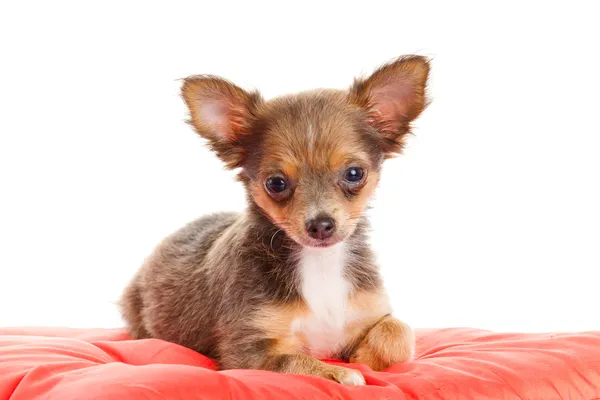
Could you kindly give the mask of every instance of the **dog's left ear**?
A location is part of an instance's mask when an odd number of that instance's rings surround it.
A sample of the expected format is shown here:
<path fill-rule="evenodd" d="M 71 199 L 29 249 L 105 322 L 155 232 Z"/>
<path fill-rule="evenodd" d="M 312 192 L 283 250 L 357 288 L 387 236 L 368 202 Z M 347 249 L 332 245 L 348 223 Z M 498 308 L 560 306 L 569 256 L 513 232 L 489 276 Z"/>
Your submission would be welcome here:
<path fill-rule="evenodd" d="M 383 150 L 389 156 L 401 152 L 406 134 L 410 132 L 410 123 L 417 118 L 427 105 L 426 88 L 430 68 L 428 59 L 422 56 L 409 55 L 400 58 L 381 67 L 366 79 L 356 80 L 350 90 L 348 99 L 353 103 L 367 110 L 368 123 L 376 129 L 380 136 Z"/>
<path fill-rule="evenodd" d="M 263 100 L 258 92 L 248 92 L 228 81 L 219 77 L 206 76 L 192 76 L 185 79 L 182 86 L 182 95 L 189 110 L 192 124 L 199 135 L 208 140 L 211 149 L 220 157 L 227 167 L 233 169 L 241 166 L 245 158 L 245 150 L 242 144 L 245 138 L 251 134 L 251 127 L 256 109 Z"/>

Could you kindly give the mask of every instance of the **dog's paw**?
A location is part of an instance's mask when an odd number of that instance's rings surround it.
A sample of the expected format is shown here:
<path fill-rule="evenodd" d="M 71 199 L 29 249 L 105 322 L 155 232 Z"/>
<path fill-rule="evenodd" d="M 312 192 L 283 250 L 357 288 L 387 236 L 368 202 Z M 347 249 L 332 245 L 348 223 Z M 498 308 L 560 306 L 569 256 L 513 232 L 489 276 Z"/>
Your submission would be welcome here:
<path fill-rule="evenodd" d="M 336 381 L 341 384 L 355 386 L 361 386 L 365 385 L 365 380 L 362 374 L 358 371 L 352 369 L 341 367 L 335 366 L 331 366 L 331 371 L 330 373 L 331 379 Z"/>
<path fill-rule="evenodd" d="M 398 320 L 390 316 L 382 320 L 371 329 L 357 348 L 354 354 L 349 360 L 352 363 L 360 363 L 365 364 L 375 371 L 380 371 L 392 365 L 412 360 L 414 352 L 414 335 L 410 327 Z"/>

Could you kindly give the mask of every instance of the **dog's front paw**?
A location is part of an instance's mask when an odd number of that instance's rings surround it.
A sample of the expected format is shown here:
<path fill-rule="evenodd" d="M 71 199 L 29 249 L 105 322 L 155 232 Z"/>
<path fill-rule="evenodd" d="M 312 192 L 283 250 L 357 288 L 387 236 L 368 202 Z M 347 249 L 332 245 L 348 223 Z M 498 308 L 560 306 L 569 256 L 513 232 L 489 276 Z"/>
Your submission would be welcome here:
<path fill-rule="evenodd" d="M 365 385 L 365 380 L 362 374 L 358 371 L 352 369 L 336 366 L 330 366 L 331 370 L 329 374 L 330 379 L 334 380 L 341 384 L 355 386 L 360 386 Z"/>
<path fill-rule="evenodd" d="M 352 363 L 360 363 L 368 365 L 371 369 L 378 371 L 382 370 L 392 365 L 412 360 L 414 352 L 414 334 L 409 326 L 391 316 L 387 316 L 372 327 L 358 347 L 349 361 Z"/>

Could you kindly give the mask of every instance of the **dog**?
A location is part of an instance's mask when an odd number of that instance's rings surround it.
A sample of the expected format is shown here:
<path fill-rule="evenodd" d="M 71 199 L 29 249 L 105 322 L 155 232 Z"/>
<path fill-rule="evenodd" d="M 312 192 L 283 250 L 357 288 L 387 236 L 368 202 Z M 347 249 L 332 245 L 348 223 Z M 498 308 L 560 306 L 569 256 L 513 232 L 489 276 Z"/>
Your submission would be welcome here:
<path fill-rule="evenodd" d="M 337 359 L 350 363 L 362 363 L 377 371 L 410 360 L 414 351 L 414 334 L 408 325 L 394 317 L 372 250 L 367 243 L 369 226 L 364 211 L 378 184 L 383 161 L 401 153 L 412 123 L 428 105 L 426 87 L 431 64 L 425 57 L 408 54 L 383 65 L 367 78 L 356 79 L 348 90 L 316 90 L 264 100 L 257 91 L 247 91 L 222 78 L 208 75 L 184 78 L 181 91 L 190 116 L 189 123 L 229 169 L 239 169 L 238 177 L 246 190 L 248 207 L 243 213 L 217 213 L 199 218 L 164 239 L 146 260 L 126 288 L 120 301 L 122 315 L 133 338 L 158 338 L 182 345 L 215 359 L 222 369 L 256 369 L 316 376 L 349 385 L 365 385 L 365 379 L 358 370 L 325 363 L 321 359 Z"/>

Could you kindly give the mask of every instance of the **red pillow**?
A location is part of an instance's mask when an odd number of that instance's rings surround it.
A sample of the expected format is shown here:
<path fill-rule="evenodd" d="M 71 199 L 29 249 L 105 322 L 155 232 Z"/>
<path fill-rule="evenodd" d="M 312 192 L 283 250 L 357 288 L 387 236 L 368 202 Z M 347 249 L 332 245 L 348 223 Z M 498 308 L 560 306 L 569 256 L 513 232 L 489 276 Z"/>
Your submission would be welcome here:
<path fill-rule="evenodd" d="M 362 371 L 368 384 L 363 387 L 351 387 L 314 377 L 245 370 L 216 371 L 214 363 L 209 359 L 184 347 L 158 340 L 130 340 L 123 329 L 100 330 L 14 328 L 0 330 L 0 400 L 46 399 L 260 399 L 474 399 L 574 399 L 591 400 L 600 398 L 600 332 L 569 334 L 498 334 L 470 329 L 418 330 L 416 359 L 412 362 L 390 367 L 384 372 L 374 372 L 364 365 L 349 365 Z"/>

